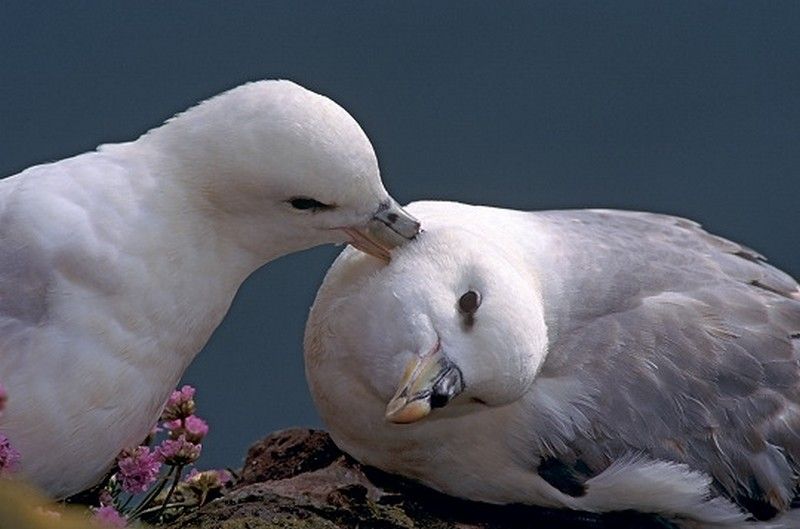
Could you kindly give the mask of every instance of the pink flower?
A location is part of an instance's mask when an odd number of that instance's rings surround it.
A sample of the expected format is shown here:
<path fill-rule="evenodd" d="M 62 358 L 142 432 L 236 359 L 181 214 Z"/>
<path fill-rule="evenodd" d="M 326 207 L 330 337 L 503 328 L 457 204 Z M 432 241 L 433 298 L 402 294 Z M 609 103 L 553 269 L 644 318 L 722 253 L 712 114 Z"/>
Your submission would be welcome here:
<path fill-rule="evenodd" d="M 124 528 L 127 524 L 125 519 L 113 506 L 104 506 L 96 509 L 93 516 L 93 520 L 97 521 L 102 527 L 117 528 Z"/>
<path fill-rule="evenodd" d="M 118 466 L 119 470 L 118 475 L 123 490 L 130 493 L 135 494 L 146 491 L 151 484 L 157 479 L 161 465 L 161 461 L 159 455 L 155 452 L 151 452 L 148 446 L 140 446 L 132 450 L 123 451 L 120 455 L 118 461 Z"/>
<path fill-rule="evenodd" d="M 185 434 L 186 439 L 193 443 L 199 443 L 205 436 L 209 430 L 208 424 L 202 419 L 194 415 L 190 415 L 184 419 L 177 419 L 163 423 L 163 426 L 170 431 L 170 437 L 175 438 Z"/>
<path fill-rule="evenodd" d="M 195 388 L 185 384 L 180 390 L 174 390 L 168 400 L 162 413 L 162 419 L 165 421 L 172 421 L 178 419 L 183 419 L 192 415 L 196 408 L 194 400 Z"/>
<path fill-rule="evenodd" d="M 20 454 L 11 444 L 8 438 L 4 435 L 0 433 L 0 476 L 8 472 L 13 472 L 16 468 L 16 466 L 20 459 Z"/>
<path fill-rule="evenodd" d="M 156 450 L 163 462 L 169 465 L 185 465 L 196 461 L 200 456 L 202 445 L 193 443 L 187 440 L 185 435 L 181 434 L 177 439 L 166 439 L 158 446 Z"/>

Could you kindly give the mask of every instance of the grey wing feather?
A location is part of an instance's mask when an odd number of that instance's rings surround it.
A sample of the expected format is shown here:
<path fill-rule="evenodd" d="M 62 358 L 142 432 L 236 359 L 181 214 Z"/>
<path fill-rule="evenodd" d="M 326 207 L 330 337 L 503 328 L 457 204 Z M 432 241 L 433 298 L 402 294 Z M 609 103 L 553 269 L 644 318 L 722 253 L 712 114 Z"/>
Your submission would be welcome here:
<path fill-rule="evenodd" d="M 731 498 L 759 518 L 767 518 L 789 506 L 795 494 L 800 461 L 800 303 L 796 281 L 767 263 L 756 252 L 705 232 L 692 222 L 662 215 L 607 211 L 545 212 L 564 246 L 561 254 L 570 258 L 562 264 L 569 284 L 560 294 L 573 298 L 549 317 L 551 345 L 539 381 L 552 379 L 581 387 L 581 400 L 572 404 L 586 420 L 577 430 L 542 427 L 541 458 L 556 458 L 572 472 L 588 478 L 601 472 L 614 461 L 632 453 L 645 454 L 652 458 L 683 463 L 712 476 L 717 492 Z M 541 416 L 535 420 L 552 423 L 557 418 Z"/>

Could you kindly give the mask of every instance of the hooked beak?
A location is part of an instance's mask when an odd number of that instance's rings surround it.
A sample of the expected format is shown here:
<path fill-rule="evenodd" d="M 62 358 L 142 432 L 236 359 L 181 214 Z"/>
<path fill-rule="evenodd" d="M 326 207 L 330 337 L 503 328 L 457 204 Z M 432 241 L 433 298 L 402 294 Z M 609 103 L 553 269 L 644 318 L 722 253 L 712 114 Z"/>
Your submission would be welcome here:
<path fill-rule="evenodd" d="M 350 244 L 368 254 L 388 262 L 390 258 L 390 250 L 406 243 L 414 238 L 420 232 L 420 223 L 393 200 L 389 199 L 382 204 L 365 226 L 359 227 L 343 228 L 350 238 Z"/>
<path fill-rule="evenodd" d="M 416 422 L 427 416 L 433 408 L 443 407 L 464 390 L 464 386 L 462 374 L 458 367 L 448 359 L 441 349 L 441 343 L 438 339 L 433 349 L 424 355 L 414 357 L 406 366 L 403 378 L 394 396 L 386 407 L 385 417 L 389 421 L 402 424 Z"/>

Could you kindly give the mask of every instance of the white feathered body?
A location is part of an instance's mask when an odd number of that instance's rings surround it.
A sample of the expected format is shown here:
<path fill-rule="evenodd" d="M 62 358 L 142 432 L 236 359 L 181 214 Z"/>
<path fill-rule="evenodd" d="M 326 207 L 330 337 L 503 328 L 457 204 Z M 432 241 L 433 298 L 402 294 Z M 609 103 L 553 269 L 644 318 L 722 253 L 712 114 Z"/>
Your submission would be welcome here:
<path fill-rule="evenodd" d="M 56 497 L 73 494 L 100 481 L 120 450 L 140 443 L 151 430 L 168 395 L 225 314 L 239 286 L 250 273 L 274 258 L 321 244 L 343 242 L 357 236 L 361 243 L 382 254 L 411 237 L 419 226 L 398 207 L 382 185 L 374 150 L 357 122 L 335 102 L 287 81 L 261 81 L 242 85 L 195 106 L 132 142 L 101 146 L 98 151 L 31 168 L 0 181 L 0 380 L 8 389 L 9 401 L 0 430 L 22 454 L 21 475 Z"/>
<path fill-rule="evenodd" d="M 0 376 L 11 398 L 0 429 L 7 433 L 21 453 L 26 476 L 56 496 L 91 486 L 123 447 L 137 444 L 150 432 L 163 404 L 184 370 L 224 316 L 240 282 L 250 270 L 238 264 L 242 256 L 219 241 L 212 230 L 187 213 L 185 198 L 158 171 L 157 159 L 140 144 L 130 143 L 106 148 L 52 164 L 34 167 L 0 182 Z M 220 260 L 229 262 L 227 267 L 216 266 Z"/>

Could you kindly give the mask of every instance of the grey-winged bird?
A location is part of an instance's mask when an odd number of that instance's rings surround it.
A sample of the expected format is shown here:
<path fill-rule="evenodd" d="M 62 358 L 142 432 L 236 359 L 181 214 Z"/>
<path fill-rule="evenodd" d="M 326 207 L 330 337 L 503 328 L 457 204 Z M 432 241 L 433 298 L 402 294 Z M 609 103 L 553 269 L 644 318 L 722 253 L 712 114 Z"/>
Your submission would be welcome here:
<path fill-rule="evenodd" d="M 388 265 L 346 249 L 331 268 L 317 296 L 306 329 L 306 371 L 315 402 L 336 443 L 360 461 L 408 477 L 455 496 L 498 503 L 522 503 L 594 511 L 633 509 L 670 515 L 684 527 L 800 527 L 800 511 L 789 510 L 797 499 L 800 470 L 800 293 L 797 282 L 750 249 L 707 233 L 692 221 L 656 214 L 601 210 L 524 212 L 443 202 L 421 202 L 407 207 L 426 227 L 417 240 L 396 251 Z"/>

